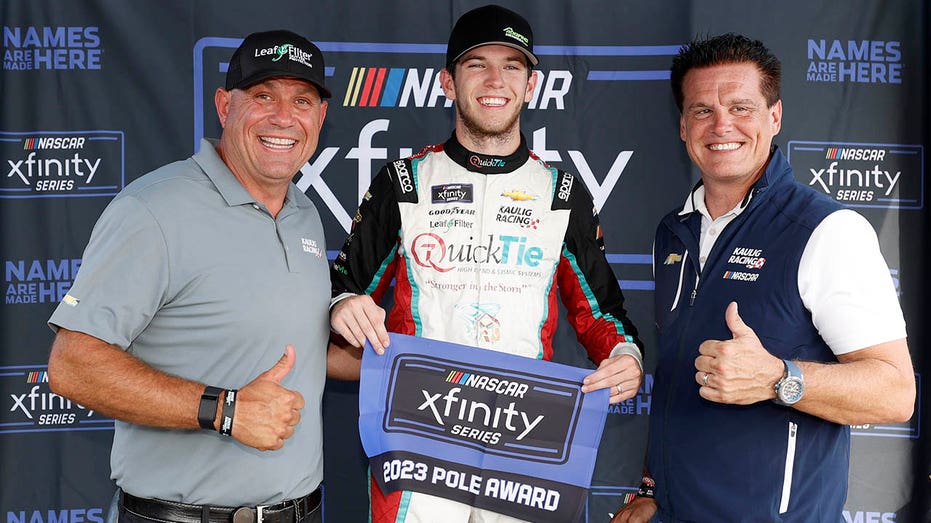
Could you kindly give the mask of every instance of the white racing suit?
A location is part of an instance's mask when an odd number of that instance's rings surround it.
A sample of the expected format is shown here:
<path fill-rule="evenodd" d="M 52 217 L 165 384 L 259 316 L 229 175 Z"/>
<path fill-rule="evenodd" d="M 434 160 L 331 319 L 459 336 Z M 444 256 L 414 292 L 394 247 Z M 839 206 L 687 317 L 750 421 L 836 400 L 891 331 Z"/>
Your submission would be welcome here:
<path fill-rule="evenodd" d="M 593 362 L 598 363 L 613 353 L 633 353 L 640 359 L 636 332 L 623 307 L 623 297 L 616 278 L 605 257 L 600 226 L 590 195 L 576 177 L 546 165 L 528 150 L 523 136 L 518 151 L 506 158 L 469 152 L 453 136 L 444 144 L 427 147 L 416 156 L 387 164 L 373 181 L 355 216 L 352 231 L 334 263 L 332 273 L 334 301 L 351 294 L 369 293 L 378 303 L 394 279 L 393 304 L 386 323 L 389 331 L 548 360 L 553 354 L 552 339 L 558 322 L 557 292 L 568 312 L 568 318 Z M 372 480 L 372 522 L 451 522 L 504 522 L 517 520 L 421 493 L 397 492 L 384 495 Z"/>

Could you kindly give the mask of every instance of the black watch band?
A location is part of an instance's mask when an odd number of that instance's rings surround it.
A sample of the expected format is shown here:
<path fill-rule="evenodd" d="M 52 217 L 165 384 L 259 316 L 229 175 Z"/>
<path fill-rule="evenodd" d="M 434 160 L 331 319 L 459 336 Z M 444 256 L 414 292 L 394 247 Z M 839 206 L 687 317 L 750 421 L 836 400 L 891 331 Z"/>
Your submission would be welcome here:
<path fill-rule="evenodd" d="M 207 385 L 201 397 L 197 416 L 200 427 L 206 430 L 215 430 L 214 426 L 219 398 L 224 389 Z"/>

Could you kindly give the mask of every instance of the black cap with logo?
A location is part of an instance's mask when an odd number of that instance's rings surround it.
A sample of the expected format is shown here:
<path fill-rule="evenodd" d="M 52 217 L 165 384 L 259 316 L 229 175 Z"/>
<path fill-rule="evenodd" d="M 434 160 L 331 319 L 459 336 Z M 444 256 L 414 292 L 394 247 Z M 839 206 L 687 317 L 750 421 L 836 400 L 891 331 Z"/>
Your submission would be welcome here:
<path fill-rule="evenodd" d="M 286 30 L 276 30 L 249 34 L 235 51 L 230 59 L 225 86 L 226 90 L 243 89 L 270 78 L 281 77 L 290 77 L 308 81 L 316 87 L 321 98 L 328 98 L 332 95 L 325 85 L 325 68 L 323 55 L 317 46 L 302 36 Z"/>
<path fill-rule="evenodd" d="M 511 47 L 523 51 L 533 66 L 537 65 L 538 60 L 533 51 L 533 39 L 532 30 L 528 22 L 520 15 L 512 11 L 497 5 L 488 5 L 468 11 L 460 17 L 453 28 L 447 46 L 446 64 L 448 68 L 466 53 L 479 46 L 497 44 Z"/>

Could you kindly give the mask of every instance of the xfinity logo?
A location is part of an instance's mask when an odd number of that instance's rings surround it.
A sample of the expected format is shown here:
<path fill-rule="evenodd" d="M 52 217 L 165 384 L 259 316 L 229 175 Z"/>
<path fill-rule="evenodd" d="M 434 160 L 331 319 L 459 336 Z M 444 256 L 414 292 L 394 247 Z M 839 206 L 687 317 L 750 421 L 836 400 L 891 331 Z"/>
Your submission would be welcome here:
<path fill-rule="evenodd" d="M 478 425 L 486 430 L 499 431 L 507 431 L 518 434 L 514 439 L 520 441 L 530 434 L 537 425 L 545 418 L 544 414 L 533 415 L 515 408 L 516 403 L 512 401 L 504 408 L 495 404 L 490 404 L 458 397 L 463 388 L 454 386 L 446 394 L 429 392 L 421 388 L 425 401 L 417 407 L 418 412 L 427 409 L 439 425 L 444 427 L 447 423 L 447 417 L 452 423 L 461 422 L 467 422 L 473 426 Z"/>
<path fill-rule="evenodd" d="M 923 146 L 913 145 L 791 141 L 788 145 L 788 156 L 799 181 L 851 207 L 883 207 L 909 209 L 919 209 L 923 207 L 923 177 L 924 171 Z"/>
<path fill-rule="evenodd" d="M 402 355 L 395 360 L 389 377 L 386 409 L 381 426 L 388 433 L 401 432 L 457 445 L 482 449 L 486 455 L 507 456 L 529 461 L 565 464 L 570 450 L 571 429 L 580 413 L 582 396 L 578 383 L 478 364 L 470 361 L 455 361 L 422 355 Z"/>
<path fill-rule="evenodd" d="M 444 185 L 431 186 L 431 202 L 435 204 L 444 204 L 460 202 L 463 203 L 473 203 L 473 184 L 446 184 Z"/>
<path fill-rule="evenodd" d="M 44 366 L 33 366 L 29 367 L 0 367 L 0 377 L 6 378 L 3 385 L 7 399 L 6 408 L 0 410 L 0 433 L 16 433 L 73 430 L 112 430 L 113 422 L 78 404 L 49 390 L 48 383 L 48 374 Z"/>
<path fill-rule="evenodd" d="M 6 170 L 0 185 L 0 198 L 114 196 L 124 185 L 123 133 L 114 131 L 76 131 L 72 132 L 38 132 L 26 133 L 0 132 L 0 152 L 4 157 Z"/>

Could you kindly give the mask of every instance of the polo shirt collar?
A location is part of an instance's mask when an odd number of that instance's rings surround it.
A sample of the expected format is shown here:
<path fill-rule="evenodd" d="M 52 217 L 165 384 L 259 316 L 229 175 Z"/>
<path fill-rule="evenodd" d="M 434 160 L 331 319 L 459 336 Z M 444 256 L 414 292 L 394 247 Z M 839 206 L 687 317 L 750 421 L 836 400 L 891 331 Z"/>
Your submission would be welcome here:
<path fill-rule="evenodd" d="M 765 190 L 771 183 L 770 179 L 782 171 L 786 170 L 788 165 L 777 146 L 773 144 L 770 149 L 770 156 L 763 174 L 751 188 L 740 202 L 728 214 L 733 213 L 737 216 L 744 211 L 758 192 Z M 705 191 L 703 185 L 701 178 L 695 185 L 686 200 L 681 211 L 677 215 L 682 216 L 697 212 L 711 219 L 705 203 Z"/>
<path fill-rule="evenodd" d="M 211 138 L 202 138 L 199 151 L 193 157 L 194 161 L 199 165 L 229 206 L 250 205 L 258 203 L 254 197 L 246 190 L 234 175 L 216 151 L 219 141 Z M 302 208 L 312 206 L 310 199 L 299 197 L 300 190 L 292 183 L 289 185 L 283 208 L 284 209 L 297 207 Z"/>
<path fill-rule="evenodd" d="M 689 195 L 682 209 L 678 214 L 683 217 L 696 212 L 711 220 L 710 212 L 708 210 L 705 201 L 705 191 L 702 182 L 699 181 Z M 754 191 L 751 189 L 745 197 L 735 207 L 725 214 L 736 216 L 740 214 L 746 209 L 753 197 Z"/>

